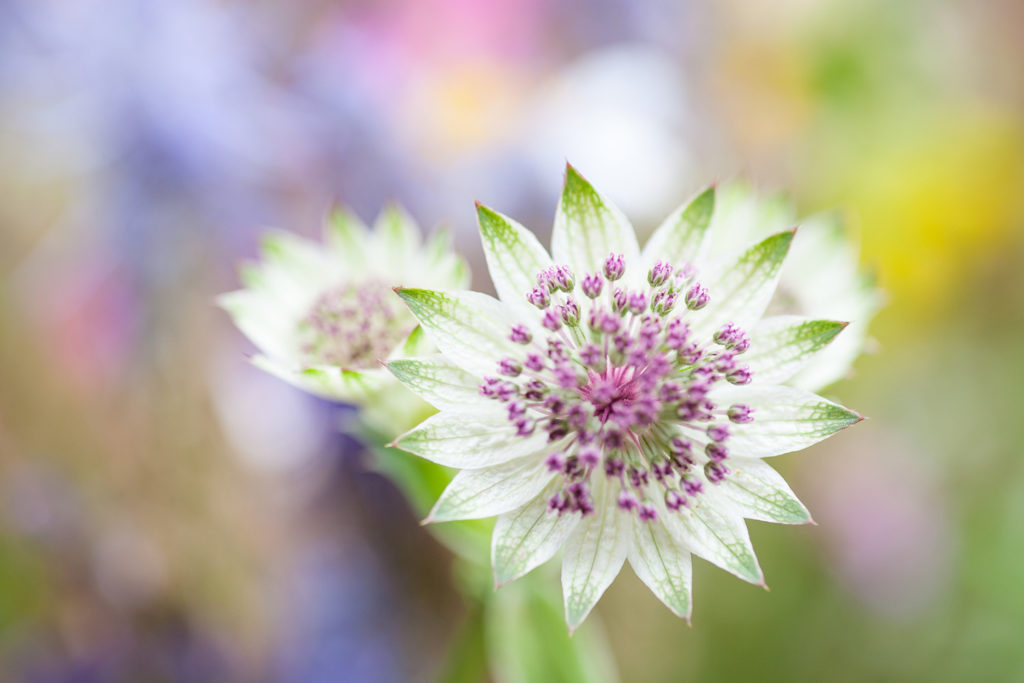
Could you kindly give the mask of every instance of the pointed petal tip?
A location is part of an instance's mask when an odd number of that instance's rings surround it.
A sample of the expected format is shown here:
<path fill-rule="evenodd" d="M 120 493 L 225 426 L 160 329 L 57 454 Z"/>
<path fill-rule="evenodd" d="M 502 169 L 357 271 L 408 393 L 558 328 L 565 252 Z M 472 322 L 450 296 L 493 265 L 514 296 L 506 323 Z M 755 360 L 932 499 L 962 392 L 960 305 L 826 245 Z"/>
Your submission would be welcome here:
<path fill-rule="evenodd" d="M 820 526 L 818 524 L 812 517 L 808 516 L 808 518 L 806 522 L 804 522 L 804 525 L 813 526 L 818 527 L 816 526 Z"/>
<path fill-rule="evenodd" d="M 764 579 L 762 577 L 762 580 L 757 584 L 756 585 L 762 588 L 767 592 L 771 592 L 771 590 Z"/>
<path fill-rule="evenodd" d="M 433 516 L 433 511 L 427 517 L 423 519 L 419 522 L 419 526 L 424 527 L 435 523 L 436 521 Z"/>

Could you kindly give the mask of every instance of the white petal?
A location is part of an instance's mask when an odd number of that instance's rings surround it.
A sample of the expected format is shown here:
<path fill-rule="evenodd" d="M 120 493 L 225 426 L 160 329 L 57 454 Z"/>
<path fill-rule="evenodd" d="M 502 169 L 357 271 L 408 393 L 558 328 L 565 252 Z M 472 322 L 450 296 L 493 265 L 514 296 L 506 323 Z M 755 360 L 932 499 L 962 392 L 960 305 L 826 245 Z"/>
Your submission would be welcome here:
<path fill-rule="evenodd" d="M 407 262 L 413 258 L 420 245 L 420 230 L 415 221 L 402 207 L 396 204 L 385 206 L 374 223 L 373 236 L 380 251 L 379 255 L 388 263 Z"/>
<path fill-rule="evenodd" d="M 438 347 L 448 358 L 467 371 L 482 376 L 494 376 L 501 358 L 521 356 L 521 348 L 507 338 L 515 319 L 505 306 L 495 299 L 484 294 L 469 291 L 447 292 L 416 289 L 403 289 L 398 292 Z"/>
<path fill-rule="evenodd" d="M 799 371 L 821 351 L 827 347 L 846 327 L 848 323 L 828 320 L 813 320 L 797 316 L 777 316 L 761 320 L 750 333 L 751 347 L 740 359 L 749 365 L 753 375 L 753 381 L 759 384 L 776 384 L 783 383 Z"/>
<path fill-rule="evenodd" d="M 527 293 L 537 284 L 536 277 L 538 273 L 552 264 L 550 258 L 533 233 L 515 221 L 479 204 L 477 210 L 482 242 L 489 271 L 499 298 L 508 305 L 518 308 L 533 307 L 526 300 Z"/>
<path fill-rule="evenodd" d="M 329 213 L 324 222 L 323 230 L 325 243 L 330 251 L 337 255 L 340 262 L 354 274 L 360 274 L 364 272 L 369 261 L 368 248 L 368 230 L 364 223 L 353 213 L 345 207 L 336 207 Z"/>
<path fill-rule="evenodd" d="M 555 482 L 545 492 L 523 507 L 498 517 L 493 531 L 491 556 L 496 587 L 500 586 L 524 575 L 548 560 L 562 547 L 573 530 L 580 521 L 580 515 L 576 513 L 558 514 L 548 510 L 548 500 L 556 491 Z"/>
<path fill-rule="evenodd" d="M 776 385 L 761 386 L 752 384 L 747 386 L 716 389 L 710 394 L 711 399 L 721 406 L 741 404 L 751 406 L 753 421 L 749 423 L 730 425 L 727 445 L 730 455 L 752 458 L 770 457 L 803 449 L 826 438 L 837 431 L 863 419 L 860 415 L 810 392 L 786 386 Z"/>
<path fill-rule="evenodd" d="M 460 409 L 477 410 L 482 401 L 489 401 L 480 396 L 478 388 L 480 378 L 462 369 L 441 355 L 404 359 L 390 361 L 387 365 L 392 374 L 422 398 L 438 409 Z"/>
<path fill-rule="evenodd" d="M 668 531 L 660 519 L 666 514 L 677 514 L 661 508 L 659 520 L 652 522 L 643 522 L 633 515 L 633 543 L 629 553 L 629 561 L 635 573 L 670 610 L 679 617 L 689 619 L 691 614 L 692 574 L 691 556 L 688 548 Z"/>
<path fill-rule="evenodd" d="M 730 458 L 728 464 L 731 471 L 727 478 L 717 486 L 718 490 L 737 505 L 745 518 L 785 524 L 805 524 L 811 522 L 810 514 L 805 507 L 797 498 L 783 478 L 771 466 L 759 459 L 745 458 Z"/>
<path fill-rule="evenodd" d="M 444 466 L 466 469 L 476 469 L 489 467 L 544 450 L 547 443 L 547 434 L 539 430 L 529 437 L 518 436 L 514 428 L 500 411 L 487 411 L 491 414 L 468 414 L 462 410 L 442 412 L 435 414 L 410 431 L 396 439 L 395 443 L 398 447 Z M 483 408 L 490 407 L 484 402 Z"/>
<path fill-rule="evenodd" d="M 234 323 L 252 343 L 264 353 L 277 358 L 286 358 L 293 355 L 296 346 L 295 337 L 295 322 L 289 316 L 288 312 L 282 310 L 279 304 L 268 299 L 261 293 L 251 290 L 239 290 L 218 296 L 217 304 L 229 313 Z"/>
<path fill-rule="evenodd" d="M 334 366 L 320 366 L 304 367 L 292 366 L 280 361 L 261 355 L 252 357 L 252 363 L 261 369 L 303 390 L 326 399 L 348 403 L 359 403 L 365 401 L 381 389 L 390 379 L 380 368 L 366 371 L 347 370 Z"/>
<path fill-rule="evenodd" d="M 711 335 L 726 322 L 731 322 L 748 331 L 761 317 L 777 286 L 780 270 L 793 238 L 793 231 L 787 231 L 771 236 L 746 251 L 734 262 L 719 272 L 711 274 L 703 284 L 707 287 L 711 300 L 706 308 L 691 313 L 687 318 L 693 320 L 691 326 L 700 338 Z"/>
<path fill-rule="evenodd" d="M 645 268 L 650 267 L 657 260 L 662 260 L 678 268 L 686 263 L 693 264 L 701 261 L 707 244 L 708 230 L 715 207 L 715 189 L 712 185 L 675 211 L 659 226 L 644 247 L 641 262 Z"/>
<path fill-rule="evenodd" d="M 445 490 L 424 523 L 466 519 L 475 519 L 493 516 L 508 512 L 526 504 L 539 495 L 555 475 L 550 472 L 540 456 L 530 456 L 489 468 L 460 471 Z"/>
<path fill-rule="evenodd" d="M 570 264 L 579 282 L 588 273 L 603 273 L 603 263 L 610 253 L 620 253 L 624 255 L 628 273 L 641 267 L 638 256 L 639 252 L 635 231 L 622 212 L 604 198 L 572 166 L 567 166 L 565 184 L 555 219 L 552 236 L 552 256 L 557 264 Z"/>
<path fill-rule="evenodd" d="M 630 546 L 630 518 L 619 511 L 613 498 L 612 487 L 605 484 L 604 477 L 596 477 L 592 480 L 592 494 L 594 498 L 595 512 L 583 518 L 574 530 L 566 543 L 562 568 L 562 577 L 566 620 L 571 632 L 580 625 L 621 570 Z"/>
<path fill-rule="evenodd" d="M 692 508 L 683 508 L 677 513 L 667 512 L 662 521 L 671 534 L 694 553 L 746 581 L 757 584 L 763 583 L 763 574 L 759 566 L 742 517 L 734 506 L 714 490 L 715 485 L 705 482 L 704 492 L 699 495 Z"/>

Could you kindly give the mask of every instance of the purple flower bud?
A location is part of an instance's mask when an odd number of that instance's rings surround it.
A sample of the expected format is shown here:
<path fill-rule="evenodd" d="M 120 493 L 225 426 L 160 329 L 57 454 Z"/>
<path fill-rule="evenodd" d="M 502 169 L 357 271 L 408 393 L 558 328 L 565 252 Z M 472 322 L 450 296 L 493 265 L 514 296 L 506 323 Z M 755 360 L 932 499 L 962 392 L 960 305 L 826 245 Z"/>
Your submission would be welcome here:
<path fill-rule="evenodd" d="M 626 490 L 621 490 L 617 497 L 617 504 L 620 509 L 624 511 L 631 511 L 635 509 L 640 505 L 634 494 Z"/>
<path fill-rule="evenodd" d="M 741 366 L 729 371 L 726 375 L 727 381 L 735 385 L 742 385 L 749 384 L 752 380 L 752 374 L 750 371 L 748 366 Z"/>
<path fill-rule="evenodd" d="M 574 404 L 569 409 L 566 420 L 569 427 L 575 431 L 578 432 L 584 429 L 587 423 L 588 416 L 587 409 L 579 404 Z"/>
<path fill-rule="evenodd" d="M 542 325 L 547 329 L 551 331 L 556 331 L 560 329 L 562 325 L 561 316 L 560 314 L 552 310 L 546 310 L 542 320 Z"/>
<path fill-rule="evenodd" d="M 564 265 L 553 266 L 551 270 L 550 282 L 554 283 L 555 287 L 567 293 L 572 291 L 575 285 L 574 275 L 569 267 Z"/>
<path fill-rule="evenodd" d="M 728 417 L 733 423 L 740 424 L 748 423 L 753 421 L 752 412 L 753 412 L 749 405 L 737 404 L 730 407 L 727 412 Z"/>
<path fill-rule="evenodd" d="M 543 370 L 545 365 L 543 358 L 539 354 L 531 353 L 526 356 L 524 364 L 526 368 L 534 372 L 539 372 Z"/>
<path fill-rule="evenodd" d="M 651 505 L 641 505 L 638 511 L 638 516 L 641 521 L 648 522 L 654 522 L 657 518 L 656 510 Z"/>
<path fill-rule="evenodd" d="M 550 297 L 545 287 L 534 287 L 527 295 L 527 300 L 541 310 L 546 309 L 550 302 Z"/>
<path fill-rule="evenodd" d="M 539 272 L 536 277 L 538 287 L 552 294 L 558 290 L 558 286 L 555 280 L 554 268 L 552 267 Z"/>
<path fill-rule="evenodd" d="M 665 283 L 672 274 L 673 270 L 672 266 L 659 260 L 655 264 L 650 270 L 648 274 L 648 282 L 653 287 L 659 287 Z"/>
<path fill-rule="evenodd" d="M 698 283 L 694 283 L 692 287 L 686 292 L 685 301 L 687 308 L 694 311 L 702 309 L 709 303 L 710 299 L 707 289 Z"/>
<path fill-rule="evenodd" d="M 665 495 L 665 504 L 670 510 L 677 511 L 684 507 L 689 507 L 690 503 L 687 497 L 674 490 L 668 490 Z"/>
<path fill-rule="evenodd" d="M 710 482 L 716 484 L 721 483 L 730 472 L 729 468 L 720 462 L 713 461 L 705 464 L 705 475 Z"/>
<path fill-rule="evenodd" d="M 603 353 L 600 348 L 593 344 L 586 344 L 580 351 L 580 358 L 585 365 L 592 368 L 596 368 L 602 364 L 603 358 Z"/>
<path fill-rule="evenodd" d="M 710 459 L 716 462 L 720 462 L 726 459 L 728 454 L 727 449 L 722 445 L 720 443 L 712 442 L 705 447 L 705 452 Z"/>
<path fill-rule="evenodd" d="M 522 371 L 522 365 L 512 359 L 505 358 L 499 362 L 499 373 L 505 376 L 514 377 L 518 376 Z"/>
<path fill-rule="evenodd" d="M 524 325 L 520 324 L 516 324 L 511 327 L 511 331 L 509 337 L 511 341 L 520 344 L 529 344 L 532 340 L 532 335 Z"/>
<path fill-rule="evenodd" d="M 729 437 L 729 431 L 727 425 L 717 424 L 708 425 L 707 432 L 709 438 L 716 442 L 723 442 Z"/>
<path fill-rule="evenodd" d="M 617 458 L 609 458 L 605 460 L 605 474 L 610 477 L 618 477 L 624 472 L 624 465 L 623 461 Z"/>
<path fill-rule="evenodd" d="M 595 299 L 601 294 L 603 287 L 603 279 L 597 275 L 589 274 L 584 277 L 582 284 L 582 289 L 585 295 L 591 299 Z"/>
<path fill-rule="evenodd" d="M 641 292 L 633 292 L 628 297 L 628 308 L 634 315 L 638 315 L 646 310 L 648 301 L 646 295 Z"/>
<path fill-rule="evenodd" d="M 517 430 L 517 435 L 521 437 L 529 437 L 534 432 L 535 426 L 535 422 L 526 417 L 522 417 L 515 421 L 515 425 Z"/>
<path fill-rule="evenodd" d="M 651 307 L 654 312 L 663 316 L 671 312 L 675 307 L 677 297 L 675 293 L 664 291 L 659 291 L 653 298 Z"/>
<path fill-rule="evenodd" d="M 612 308 L 613 312 L 623 315 L 627 308 L 628 299 L 625 291 L 620 288 L 616 288 L 613 293 L 612 298 Z"/>
<path fill-rule="evenodd" d="M 619 279 L 623 276 L 625 269 L 625 262 L 622 254 L 617 254 L 611 253 L 606 259 L 604 263 L 604 276 L 610 281 L 615 281 Z"/>
<path fill-rule="evenodd" d="M 550 472 L 560 472 L 564 469 L 566 462 L 565 456 L 560 452 L 554 452 L 546 457 L 545 464 Z"/>
<path fill-rule="evenodd" d="M 579 322 L 581 313 L 579 308 L 575 301 L 570 297 L 567 299 L 565 304 L 559 307 L 559 312 L 563 323 L 571 327 L 577 326 Z"/>
<path fill-rule="evenodd" d="M 579 461 L 588 468 L 594 468 L 600 461 L 600 451 L 592 447 L 583 448 L 579 453 Z"/>
<path fill-rule="evenodd" d="M 703 483 L 693 476 L 688 474 L 682 477 L 681 482 L 685 491 L 689 496 L 694 497 L 700 494 L 703 489 Z"/>

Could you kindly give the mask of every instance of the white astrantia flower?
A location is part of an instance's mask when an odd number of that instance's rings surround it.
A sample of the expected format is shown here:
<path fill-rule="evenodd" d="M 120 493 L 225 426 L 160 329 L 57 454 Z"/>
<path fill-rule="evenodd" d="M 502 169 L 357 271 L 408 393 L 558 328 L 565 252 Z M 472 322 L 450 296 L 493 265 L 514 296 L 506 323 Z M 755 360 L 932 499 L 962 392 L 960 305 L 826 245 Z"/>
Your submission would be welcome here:
<path fill-rule="evenodd" d="M 482 205 L 478 211 L 483 247 L 498 299 L 472 291 L 398 290 L 442 353 L 431 357 L 389 362 L 390 371 L 441 411 L 395 441 L 397 446 L 459 471 L 429 514 L 427 522 L 498 516 L 491 543 L 496 585 L 518 578 L 563 550 L 562 573 L 566 619 L 571 630 L 579 626 L 628 559 L 635 572 L 674 613 L 688 619 L 691 611 L 691 553 L 702 557 L 752 583 L 764 584 L 744 519 L 794 524 L 810 522 L 810 515 L 781 477 L 761 459 L 802 449 L 861 419 L 857 414 L 805 390 L 786 384 L 844 329 L 846 322 L 789 316 L 761 318 L 775 290 L 795 231 L 776 233 L 752 245 L 723 267 L 705 268 L 716 190 L 708 189 L 668 217 L 642 250 L 627 219 L 569 166 L 553 232 L 551 257 L 528 229 Z"/>
<path fill-rule="evenodd" d="M 853 363 L 866 347 L 869 322 L 881 306 L 882 296 L 871 275 L 859 268 L 857 251 L 840 212 L 825 212 L 800 221 L 793 202 L 781 194 L 760 195 L 743 181 L 731 181 L 718 187 L 706 259 L 711 264 L 727 264 L 744 246 L 799 224 L 799 229 L 782 269 L 777 290 L 767 309 L 770 314 L 793 314 L 816 318 L 828 318 L 851 321 L 843 334 L 821 351 L 787 382 L 791 386 L 817 391 L 847 376 Z"/>
<path fill-rule="evenodd" d="M 468 286 L 469 272 L 465 262 L 453 252 L 447 231 L 439 231 L 425 244 L 413 219 L 398 206 L 383 209 L 371 230 L 345 209 L 334 210 L 325 221 L 323 245 L 281 230 L 267 235 L 262 242 L 262 262 L 246 265 L 240 275 L 246 288 L 222 295 L 217 301 L 260 352 L 251 359 L 255 365 L 306 391 L 333 400 L 362 405 L 372 402 L 394 402 L 396 411 L 409 407 L 387 389 L 400 386 L 382 366 L 382 361 L 432 351 L 413 317 L 393 289 L 399 286 L 456 288 Z"/>

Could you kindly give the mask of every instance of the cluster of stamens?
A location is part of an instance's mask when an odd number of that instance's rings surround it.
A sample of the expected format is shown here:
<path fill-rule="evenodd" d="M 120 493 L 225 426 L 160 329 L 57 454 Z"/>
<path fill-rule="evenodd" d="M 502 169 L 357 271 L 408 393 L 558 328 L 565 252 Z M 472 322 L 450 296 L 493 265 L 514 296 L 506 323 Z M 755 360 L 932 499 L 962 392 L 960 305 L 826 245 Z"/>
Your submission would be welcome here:
<path fill-rule="evenodd" d="M 299 322 L 298 331 L 302 352 L 310 362 L 356 369 L 376 367 L 378 361 L 387 357 L 394 348 L 415 326 L 415 322 L 388 285 L 382 281 L 368 280 L 363 282 L 346 284 L 324 291 L 315 301 L 307 313 Z"/>
<path fill-rule="evenodd" d="M 566 266 L 554 266 L 537 274 L 537 285 L 525 297 L 541 311 L 542 339 L 523 324 L 511 327 L 509 338 L 524 348 L 521 356 L 500 359 L 495 377 L 485 377 L 479 393 L 506 405 L 508 419 L 518 435 L 526 438 L 543 431 L 555 450 L 546 457 L 546 465 L 563 478 L 560 488 L 547 502 L 552 512 L 594 512 L 591 477 L 603 475 L 616 490 L 617 507 L 650 522 L 658 517 L 652 498 L 660 495 L 669 511 L 689 507 L 704 485 L 694 471 L 702 467 L 705 480 L 717 485 L 728 476 L 729 423 L 747 423 L 753 419 L 749 405 L 718 406 L 708 397 L 715 383 L 749 384 L 750 369 L 736 360 L 751 344 L 744 331 L 729 322 L 705 342 L 694 338 L 684 314 L 706 307 L 710 294 L 696 279 L 694 269 L 687 264 L 677 268 L 660 261 L 648 272 L 647 286 L 633 289 L 619 285 L 627 267 L 622 255 L 612 254 L 604 261 L 602 273 L 585 274 L 578 288 L 591 305 L 581 307 L 574 273 Z"/>

